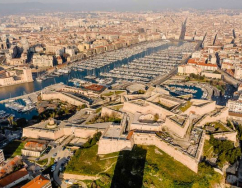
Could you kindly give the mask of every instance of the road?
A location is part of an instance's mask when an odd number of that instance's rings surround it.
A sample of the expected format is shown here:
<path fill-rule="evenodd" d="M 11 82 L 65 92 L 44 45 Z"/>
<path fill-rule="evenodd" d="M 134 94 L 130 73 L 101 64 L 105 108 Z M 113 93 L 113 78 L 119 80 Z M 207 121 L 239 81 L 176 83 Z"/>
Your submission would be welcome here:
<path fill-rule="evenodd" d="M 47 154 L 40 158 L 40 160 L 48 159 L 48 164 L 53 156 L 53 154 L 57 153 L 57 154 L 55 158 L 57 161 L 58 159 L 55 171 L 53 173 L 53 178 L 56 183 L 60 186 L 66 188 L 64 187 L 68 187 L 63 183 L 59 177 L 59 170 L 63 162 L 64 163 L 69 155 L 70 156 L 71 156 L 71 152 L 68 150 L 67 149 L 63 150 L 63 146 L 64 146 L 70 142 L 73 138 L 73 135 L 71 135 L 65 139 L 62 143 L 62 144 L 58 146 L 55 148 L 51 149 L 51 151 Z"/>
<path fill-rule="evenodd" d="M 62 183 L 61 179 L 59 177 L 59 170 L 62 165 L 66 160 L 65 156 L 64 158 L 60 159 L 57 163 L 55 171 L 53 173 L 53 178 L 56 183 L 62 188 L 66 188 L 67 187 L 65 183 Z"/>
<path fill-rule="evenodd" d="M 242 82 L 238 80 L 237 80 L 224 71 L 222 69 L 218 68 L 218 72 L 220 72 L 224 77 L 225 81 L 233 85 L 235 86 L 233 87 L 237 87 L 238 84 L 239 86 Z"/>
<path fill-rule="evenodd" d="M 58 155 L 60 151 L 61 153 L 63 146 L 64 146 L 70 142 L 73 138 L 73 135 L 71 135 L 65 139 L 62 143 L 62 144 L 58 146 L 55 148 L 51 149 L 49 153 L 48 154 L 41 157 L 40 160 L 42 160 L 50 158 L 56 153 L 57 153 L 57 154 L 56 158 Z"/>
<path fill-rule="evenodd" d="M 183 40 L 185 39 L 186 29 L 187 17 L 186 19 L 182 25 L 182 27 L 180 37 L 180 38 L 178 39 Z"/>

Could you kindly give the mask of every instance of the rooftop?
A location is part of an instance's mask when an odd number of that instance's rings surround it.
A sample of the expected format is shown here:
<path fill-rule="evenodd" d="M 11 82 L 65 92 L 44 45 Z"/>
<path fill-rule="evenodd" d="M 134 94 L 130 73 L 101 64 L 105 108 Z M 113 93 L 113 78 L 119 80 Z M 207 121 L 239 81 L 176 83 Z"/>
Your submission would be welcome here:
<path fill-rule="evenodd" d="M 119 125 L 111 125 L 107 130 L 107 132 L 105 132 L 104 137 L 113 138 L 120 138 L 122 134 L 122 127 Z"/>
<path fill-rule="evenodd" d="M 7 176 L 0 180 L 0 187 L 4 187 L 17 180 L 27 175 L 28 175 L 28 171 L 24 168 L 21 169 Z"/>
<path fill-rule="evenodd" d="M 21 187 L 24 188 L 41 188 L 45 186 L 50 183 L 50 180 L 45 177 L 41 175 L 38 176 L 25 185 Z"/>

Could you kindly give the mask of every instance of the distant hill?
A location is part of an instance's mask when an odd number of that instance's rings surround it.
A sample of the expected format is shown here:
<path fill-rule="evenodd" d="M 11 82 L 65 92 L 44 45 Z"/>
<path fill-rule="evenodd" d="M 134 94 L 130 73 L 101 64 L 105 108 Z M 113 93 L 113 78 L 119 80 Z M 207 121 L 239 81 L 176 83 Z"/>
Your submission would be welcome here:
<path fill-rule="evenodd" d="M 66 3 L 51 3 L 53 0 L 49 0 L 50 3 L 33 2 L 21 3 L 0 3 L 0 15 L 15 14 L 24 13 L 28 13 L 52 11 L 93 11 L 97 10 L 102 11 L 129 11 L 152 10 L 163 10 L 168 8 L 173 9 L 187 8 L 204 9 L 216 9 L 220 8 L 233 9 L 238 9 L 242 8 L 242 0 L 202 0 L 204 1 L 198 0 L 168 0 L 170 1 L 164 0 L 79 0 L 74 3 L 66 1 L 60 1 Z"/>

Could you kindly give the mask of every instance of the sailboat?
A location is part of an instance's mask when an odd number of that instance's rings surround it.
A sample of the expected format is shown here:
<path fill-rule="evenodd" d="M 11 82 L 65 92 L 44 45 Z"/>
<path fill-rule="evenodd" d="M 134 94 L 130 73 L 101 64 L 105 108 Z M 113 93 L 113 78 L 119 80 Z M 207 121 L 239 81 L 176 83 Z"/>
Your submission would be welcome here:
<path fill-rule="evenodd" d="M 37 76 L 36 81 L 38 82 L 42 82 L 43 81 L 39 75 L 39 73 L 37 73 Z"/>

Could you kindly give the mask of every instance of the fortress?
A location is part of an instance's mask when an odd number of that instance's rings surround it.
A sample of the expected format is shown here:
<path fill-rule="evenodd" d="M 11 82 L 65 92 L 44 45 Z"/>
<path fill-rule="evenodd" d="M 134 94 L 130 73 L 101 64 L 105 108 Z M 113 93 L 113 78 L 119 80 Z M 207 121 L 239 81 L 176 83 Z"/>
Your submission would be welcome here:
<path fill-rule="evenodd" d="M 198 172 L 198 167 L 203 151 L 204 142 L 206 137 L 204 127 L 208 123 L 219 121 L 225 124 L 228 116 L 228 108 L 216 105 L 214 101 L 192 99 L 189 102 L 180 98 L 173 97 L 169 95 L 161 89 L 154 88 L 150 88 L 146 94 L 136 95 L 120 95 L 122 103 L 117 105 L 103 107 L 100 113 L 100 117 L 105 116 L 110 116 L 114 114 L 121 119 L 120 123 L 109 122 L 89 124 L 87 121 L 83 123 L 79 123 L 75 120 L 90 112 L 90 109 L 84 109 L 80 111 L 75 115 L 66 121 L 59 121 L 49 120 L 23 129 L 23 136 L 32 138 L 50 140 L 55 140 L 60 139 L 65 136 L 71 136 L 86 139 L 93 136 L 97 132 L 103 132 L 99 141 L 98 148 L 98 155 L 103 155 L 124 150 L 131 150 L 135 144 L 144 145 L 153 145 L 160 149 L 195 172 Z M 236 133 L 232 130 L 228 129 L 226 133 L 214 135 L 218 138 L 229 139 L 236 139 Z M 93 111 L 90 116 L 97 113 Z"/>

